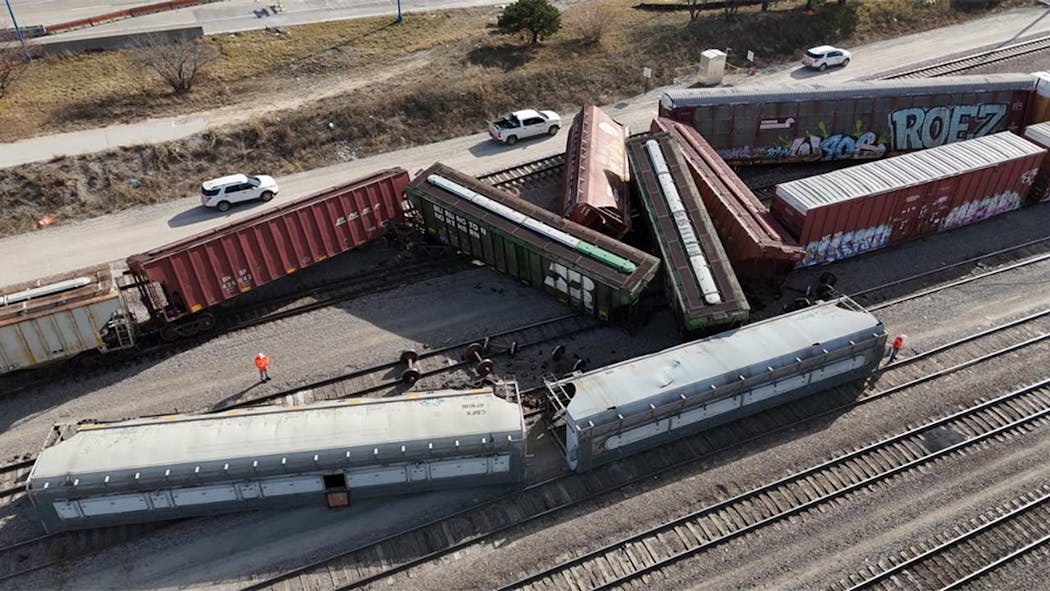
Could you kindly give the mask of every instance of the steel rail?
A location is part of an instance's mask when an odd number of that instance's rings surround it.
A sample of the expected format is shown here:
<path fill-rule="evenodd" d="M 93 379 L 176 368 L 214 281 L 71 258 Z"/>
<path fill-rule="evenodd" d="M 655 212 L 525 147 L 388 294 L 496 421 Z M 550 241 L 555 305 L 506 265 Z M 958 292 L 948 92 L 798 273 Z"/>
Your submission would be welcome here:
<path fill-rule="evenodd" d="M 779 433 L 785 432 L 814 421 L 879 400 L 906 389 L 961 370 L 986 360 L 993 359 L 1049 338 L 1047 333 L 938 371 L 851 401 L 776 428 L 734 442 L 697 456 L 646 472 L 634 478 L 602 488 L 591 494 L 496 527 L 486 532 L 389 567 L 382 571 L 336 588 L 342 590 L 359 588 L 424 563 L 460 550 L 490 537 L 629 486 L 648 481 L 658 476 L 725 452 L 743 447 Z M 284 572 L 244 587 L 244 591 L 264 589 L 281 582 L 323 567 L 343 558 L 375 548 L 404 536 L 408 536 L 452 519 L 501 503 L 523 493 L 549 486 L 574 477 L 576 473 L 567 473 L 527 486 L 388 536 L 374 542 L 363 544 Z M 932 355 L 1007 329 L 1018 326 L 1050 314 L 1047 309 L 1010 322 L 969 335 L 922 353 L 911 356 L 881 370 L 885 372 L 909 365 Z"/>
<path fill-rule="evenodd" d="M 552 576 L 651 536 L 705 516 L 734 507 L 743 502 L 845 463 L 933 429 L 1034 392 L 1043 391 L 1050 383 L 1047 379 L 912 428 L 832 459 L 731 497 L 570 559 L 501 587 L 499 591 L 519 588 Z M 1050 402 L 1045 407 L 941 449 L 884 469 L 870 476 L 797 504 L 754 522 L 704 540 L 690 548 L 676 552 L 594 587 L 595 591 L 613 588 L 697 554 L 709 548 L 729 541 L 890 477 L 1050 415 Z"/>
<path fill-rule="evenodd" d="M 1050 492 L 1028 503 L 1022 505 L 958 536 L 948 540 L 895 565 L 867 579 L 848 588 L 847 591 L 858 591 L 876 584 L 926 561 L 1003 524 L 1041 506 L 1050 499 Z"/>

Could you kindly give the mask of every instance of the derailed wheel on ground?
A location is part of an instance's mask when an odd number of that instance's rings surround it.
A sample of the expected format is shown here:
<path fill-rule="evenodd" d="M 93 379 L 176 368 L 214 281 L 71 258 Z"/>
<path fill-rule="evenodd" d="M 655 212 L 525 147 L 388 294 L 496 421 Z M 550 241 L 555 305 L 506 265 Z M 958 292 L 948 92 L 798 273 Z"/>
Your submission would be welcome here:
<path fill-rule="evenodd" d="M 491 373 L 494 367 L 494 364 L 491 359 L 483 358 L 482 355 L 485 349 L 484 345 L 480 343 L 473 343 L 468 346 L 464 352 L 463 357 L 467 362 L 475 362 L 473 369 L 476 375 L 483 377 Z"/>
<path fill-rule="evenodd" d="M 494 368 L 494 362 L 490 359 L 483 359 L 474 367 L 474 371 L 479 377 L 483 377 L 488 375 L 492 372 Z"/>
<path fill-rule="evenodd" d="M 400 360 L 408 367 L 401 373 L 400 380 L 410 386 L 415 384 L 421 376 L 421 373 L 416 366 L 418 359 L 418 354 L 414 351 L 410 350 L 406 350 L 401 353 Z"/>

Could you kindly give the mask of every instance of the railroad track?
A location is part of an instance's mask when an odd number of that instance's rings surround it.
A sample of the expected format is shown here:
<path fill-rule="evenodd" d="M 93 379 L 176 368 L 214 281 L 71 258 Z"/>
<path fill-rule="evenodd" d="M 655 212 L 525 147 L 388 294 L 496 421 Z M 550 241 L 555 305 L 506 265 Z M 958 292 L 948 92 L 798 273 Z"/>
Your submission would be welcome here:
<path fill-rule="evenodd" d="M 4 499 L 16 495 L 22 491 L 29 473 L 36 458 L 26 453 L 22 458 L 9 463 L 0 467 L 0 499 Z M 0 501 L 1 506 L 4 501 Z"/>
<path fill-rule="evenodd" d="M 487 337 L 420 353 L 412 351 L 410 356 L 403 353 L 400 359 L 351 372 L 292 389 L 256 397 L 229 399 L 214 406 L 206 412 L 217 412 L 262 404 L 299 405 L 328 400 L 358 397 L 382 391 L 393 391 L 398 394 L 406 391 L 418 380 L 458 370 L 470 371 L 477 379 L 485 378 L 493 369 L 499 356 L 513 356 L 519 351 L 600 327 L 606 325 L 595 319 L 571 313 L 494 334 Z M 410 367 L 407 357 L 414 357 Z"/>
<path fill-rule="evenodd" d="M 158 523 L 118 526 L 82 531 L 45 534 L 29 539 L 23 540 L 0 548 L 0 582 L 14 579 L 44 568 L 61 564 L 71 559 L 86 556 L 166 527 L 175 522 Z"/>
<path fill-rule="evenodd" d="M 643 577 L 736 538 L 822 506 L 830 502 L 957 452 L 1022 436 L 1029 431 L 1050 424 L 1050 380 L 1045 380 L 893 435 L 832 459 L 676 518 L 667 522 L 530 574 L 500 589 L 550 589 L 559 588 L 610 589 L 636 583 Z M 944 429 L 962 436 L 961 441 L 942 448 L 930 442 L 930 434 Z"/>
<path fill-rule="evenodd" d="M 481 181 L 493 186 L 507 189 L 532 182 L 535 177 L 547 177 L 554 174 L 560 175 L 564 164 L 564 153 L 555 155 L 525 163 L 515 167 L 485 174 L 476 178 Z"/>
<path fill-rule="evenodd" d="M 916 378 L 906 376 L 896 380 L 897 384 L 857 398 L 851 388 L 839 389 L 833 394 L 809 397 L 798 403 L 744 419 L 583 474 L 566 472 L 368 544 L 346 550 L 329 557 L 251 584 L 244 589 L 250 590 L 274 588 L 311 590 L 321 588 L 355 589 L 380 581 L 416 566 L 488 541 L 493 537 L 633 485 L 641 484 L 704 459 L 757 442 L 768 437 L 890 396 L 918 385 L 1015 352 L 1050 338 L 1046 331 L 1031 338 L 1032 323 L 1050 321 L 1050 309 L 979 332 L 905 359 L 882 370 L 888 376 L 931 361 L 934 368 Z M 793 417 L 783 409 L 794 407 L 799 417 Z M 969 355 L 959 354 L 964 348 Z"/>
<path fill-rule="evenodd" d="M 897 555 L 888 556 L 878 562 L 879 567 L 888 565 L 882 570 L 873 565 L 869 571 L 854 575 L 830 587 L 834 591 L 859 591 L 863 589 L 954 589 L 967 584 L 989 572 L 1047 543 L 1050 538 L 1050 483 L 1014 499 L 1008 504 L 986 513 L 970 523 L 968 528 L 957 526 L 942 538 L 917 547 L 912 546 Z"/>
<path fill-rule="evenodd" d="M 85 363 L 92 367 L 87 373 L 80 371 L 77 378 L 90 377 L 92 371 L 108 371 L 128 363 L 167 356 L 195 347 L 218 336 L 312 312 L 341 302 L 394 289 L 411 283 L 448 275 L 475 268 L 467 261 L 455 257 L 443 261 L 410 259 L 406 262 L 334 281 L 316 284 L 303 291 L 266 299 L 247 306 L 233 307 L 220 312 L 216 328 L 206 333 L 169 343 L 155 342 L 127 351 L 104 354 L 90 353 L 76 357 L 56 367 L 52 367 L 40 378 L 38 370 L 29 370 L 18 375 L 3 376 L 0 380 L 3 392 L 8 395 L 44 386 L 69 376 L 62 369 Z"/>
<path fill-rule="evenodd" d="M 945 76 L 955 74 L 976 68 L 1023 56 L 1050 50 L 1050 36 L 1044 36 L 1031 40 L 1017 43 L 1002 47 L 907 70 L 881 75 L 874 78 L 888 80 L 896 79 L 934 77 Z"/>

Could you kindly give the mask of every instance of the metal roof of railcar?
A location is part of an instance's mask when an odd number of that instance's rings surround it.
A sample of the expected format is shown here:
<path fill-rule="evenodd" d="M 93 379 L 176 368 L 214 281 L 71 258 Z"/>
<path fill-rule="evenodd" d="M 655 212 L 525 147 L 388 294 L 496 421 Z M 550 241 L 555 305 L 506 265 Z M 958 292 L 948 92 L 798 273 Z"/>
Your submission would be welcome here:
<path fill-rule="evenodd" d="M 174 479 L 193 475 L 194 467 L 209 462 L 260 461 L 259 472 L 280 470 L 280 457 L 356 449 L 358 459 L 370 460 L 376 446 L 434 442 L 447 438 L 462 438 L 465 446 L 467 436 L 486 436 L 523 429 L 520 406 L 493 396 L 491 389 L 463 391 L 447 391 L 382 399 L 358 399 L 298 407 L 265 408 L 206 415 L 188 415 L 79 426 L 79 430 L 71 437 L 41 451 L 29 478 L 35 489 L 48 479 L 81 478 L 80 486 L 95 484 L 108 474 L 115 480 L 130 473 L 140 473 L 143 479 L 157 478 L 157 473 L 171 468 Z"/>
<path fill-rule="evenodd" d="M 1010 132 L 1002 132 L 993 135 L 931 148 L 781 184 L 776 187 L 776 194 L 802 214 L 811 209 L 871 195 L 899 190 L 971 171 L 993 166 L 1016 159 L 1040 153 L 1044 149 Z"/>
<path fill-rule="evenodd" d="M 701 383 L 785 356 L 793 356 L 816 345 L 874 330 L 881 324 L 875 317 L 859 308 L 847 309 L 838 305 L 841 299 L 763 321 L 659 352 L 606 367 L 560 382 L 574 385 L 575 393 L 568 407 L 568 413 L 577 424 L 620 409 L 626 413 L 631 405 L 661 404 L 675 397 L 677 389 L 690 384 Z"/>
<path fill-rule="evenodd" d="M 1046 147 L 1050 147 L 1050 122 L 1044 122 L 1042 123 L 1034 124 L 1027 127 L 1024 131 L 1024 137 L 1028 138 L 1042 146 Z"/>
<path fill-rule="evenodd" d="M 494 187 L 440 163 L 436 163 L 413 179 L 408 188 L 423 193 L 430 199 L 453 211 L 460 211 L 486 225 L 500 230 L 532 246 L 538 251 L 547 253 L 587 271 L 590 276 L 602 278 L 605 283 L 616 288 L 631 292 L 647 284 L 651 279 L 659 262 L 657 258 L 600 233 L 565 219 L 503 190 Z M 426 178 L 432 175 L 438 175 L 502 204 L 552 227 L 628 260 L 637 265 L 634 272 L 626 274 L 519 225 L 429 183 Z"/>
<path fill-rule="evenodd" d="M 882 97 L 902 97 L 917 94 L 945 94 L 957 92 L 983 92 L 1007 90 L 1031 90 L 1035 88 L 1035 78 L 1027 74 L 994 74 L 990 75 L 949 77 L 930 79 L 907 79 L 888 81 L 861 81 L 845 83 L 812 83 L 792 84 L 771 89 L 763 87 L 726 87 L 710 89 L 674 89 L 666 91 L 661 98 L 661 104 L 666 108 L 689 107 L 702 107 L 725 104 L 790 102 Z"/>
<path fill-rule="evenodd" d="M 633 181 L 641 186 L 653 203 L 652 221 L 660 226 L 664 244 L 670 252 L 670 261 L 665 256 L 664 265 L 679 291 L 685 295 L 684 312 L 691 317 L 722 314 L 733 316 L 750 309 L 718 238 L 692 178 L 687 172 L 676 141 L 666 132 L 632 137 L 626 144 L 632 166 L 642 174 L 640 179 L 636 174 Z M 655 171 L 644 147 L 651 138 L 658 142 L 693 229 L 699 239 L 701 249 L 713 273 L 722 302 L 713 306 L 705 302 L 681 238 L 658 182 Z"/>
<path fill-rule="evenodd" d="M 119 290 L 113 270 L 110 265 L 106 264 L 78 270 L 67 273 L 34 280 L 0 288 L 0 296 L 15 297 L 17 301 L 0 306 L 0 326 L 17 323 L 66 310 L 87 306 L 95 302 L 120 297 Z M 27 299 L 21 297 L 26 291 L 51 286 L 58 286 L 64 282 L 77 280 L 82 279 L 87 282 L 82 285 Z"/>

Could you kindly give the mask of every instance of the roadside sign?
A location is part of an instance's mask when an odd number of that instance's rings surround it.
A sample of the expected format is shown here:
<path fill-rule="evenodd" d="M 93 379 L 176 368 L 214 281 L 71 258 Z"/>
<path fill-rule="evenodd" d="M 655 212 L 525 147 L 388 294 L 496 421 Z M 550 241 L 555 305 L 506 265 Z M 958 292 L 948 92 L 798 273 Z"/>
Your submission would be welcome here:
<path fill-rule="evenodd" d="M 754 52 L 750 50 L 748 50 L 747 55 L 747 61 L 753 63 L 754 61 Z"/>
<path fill-rule="evenodd" d="M 643 70 L 643 77 L 647 78 L 651 78 L 652 76 L 652 69 L 648 67 L 644 67 Z"/>

